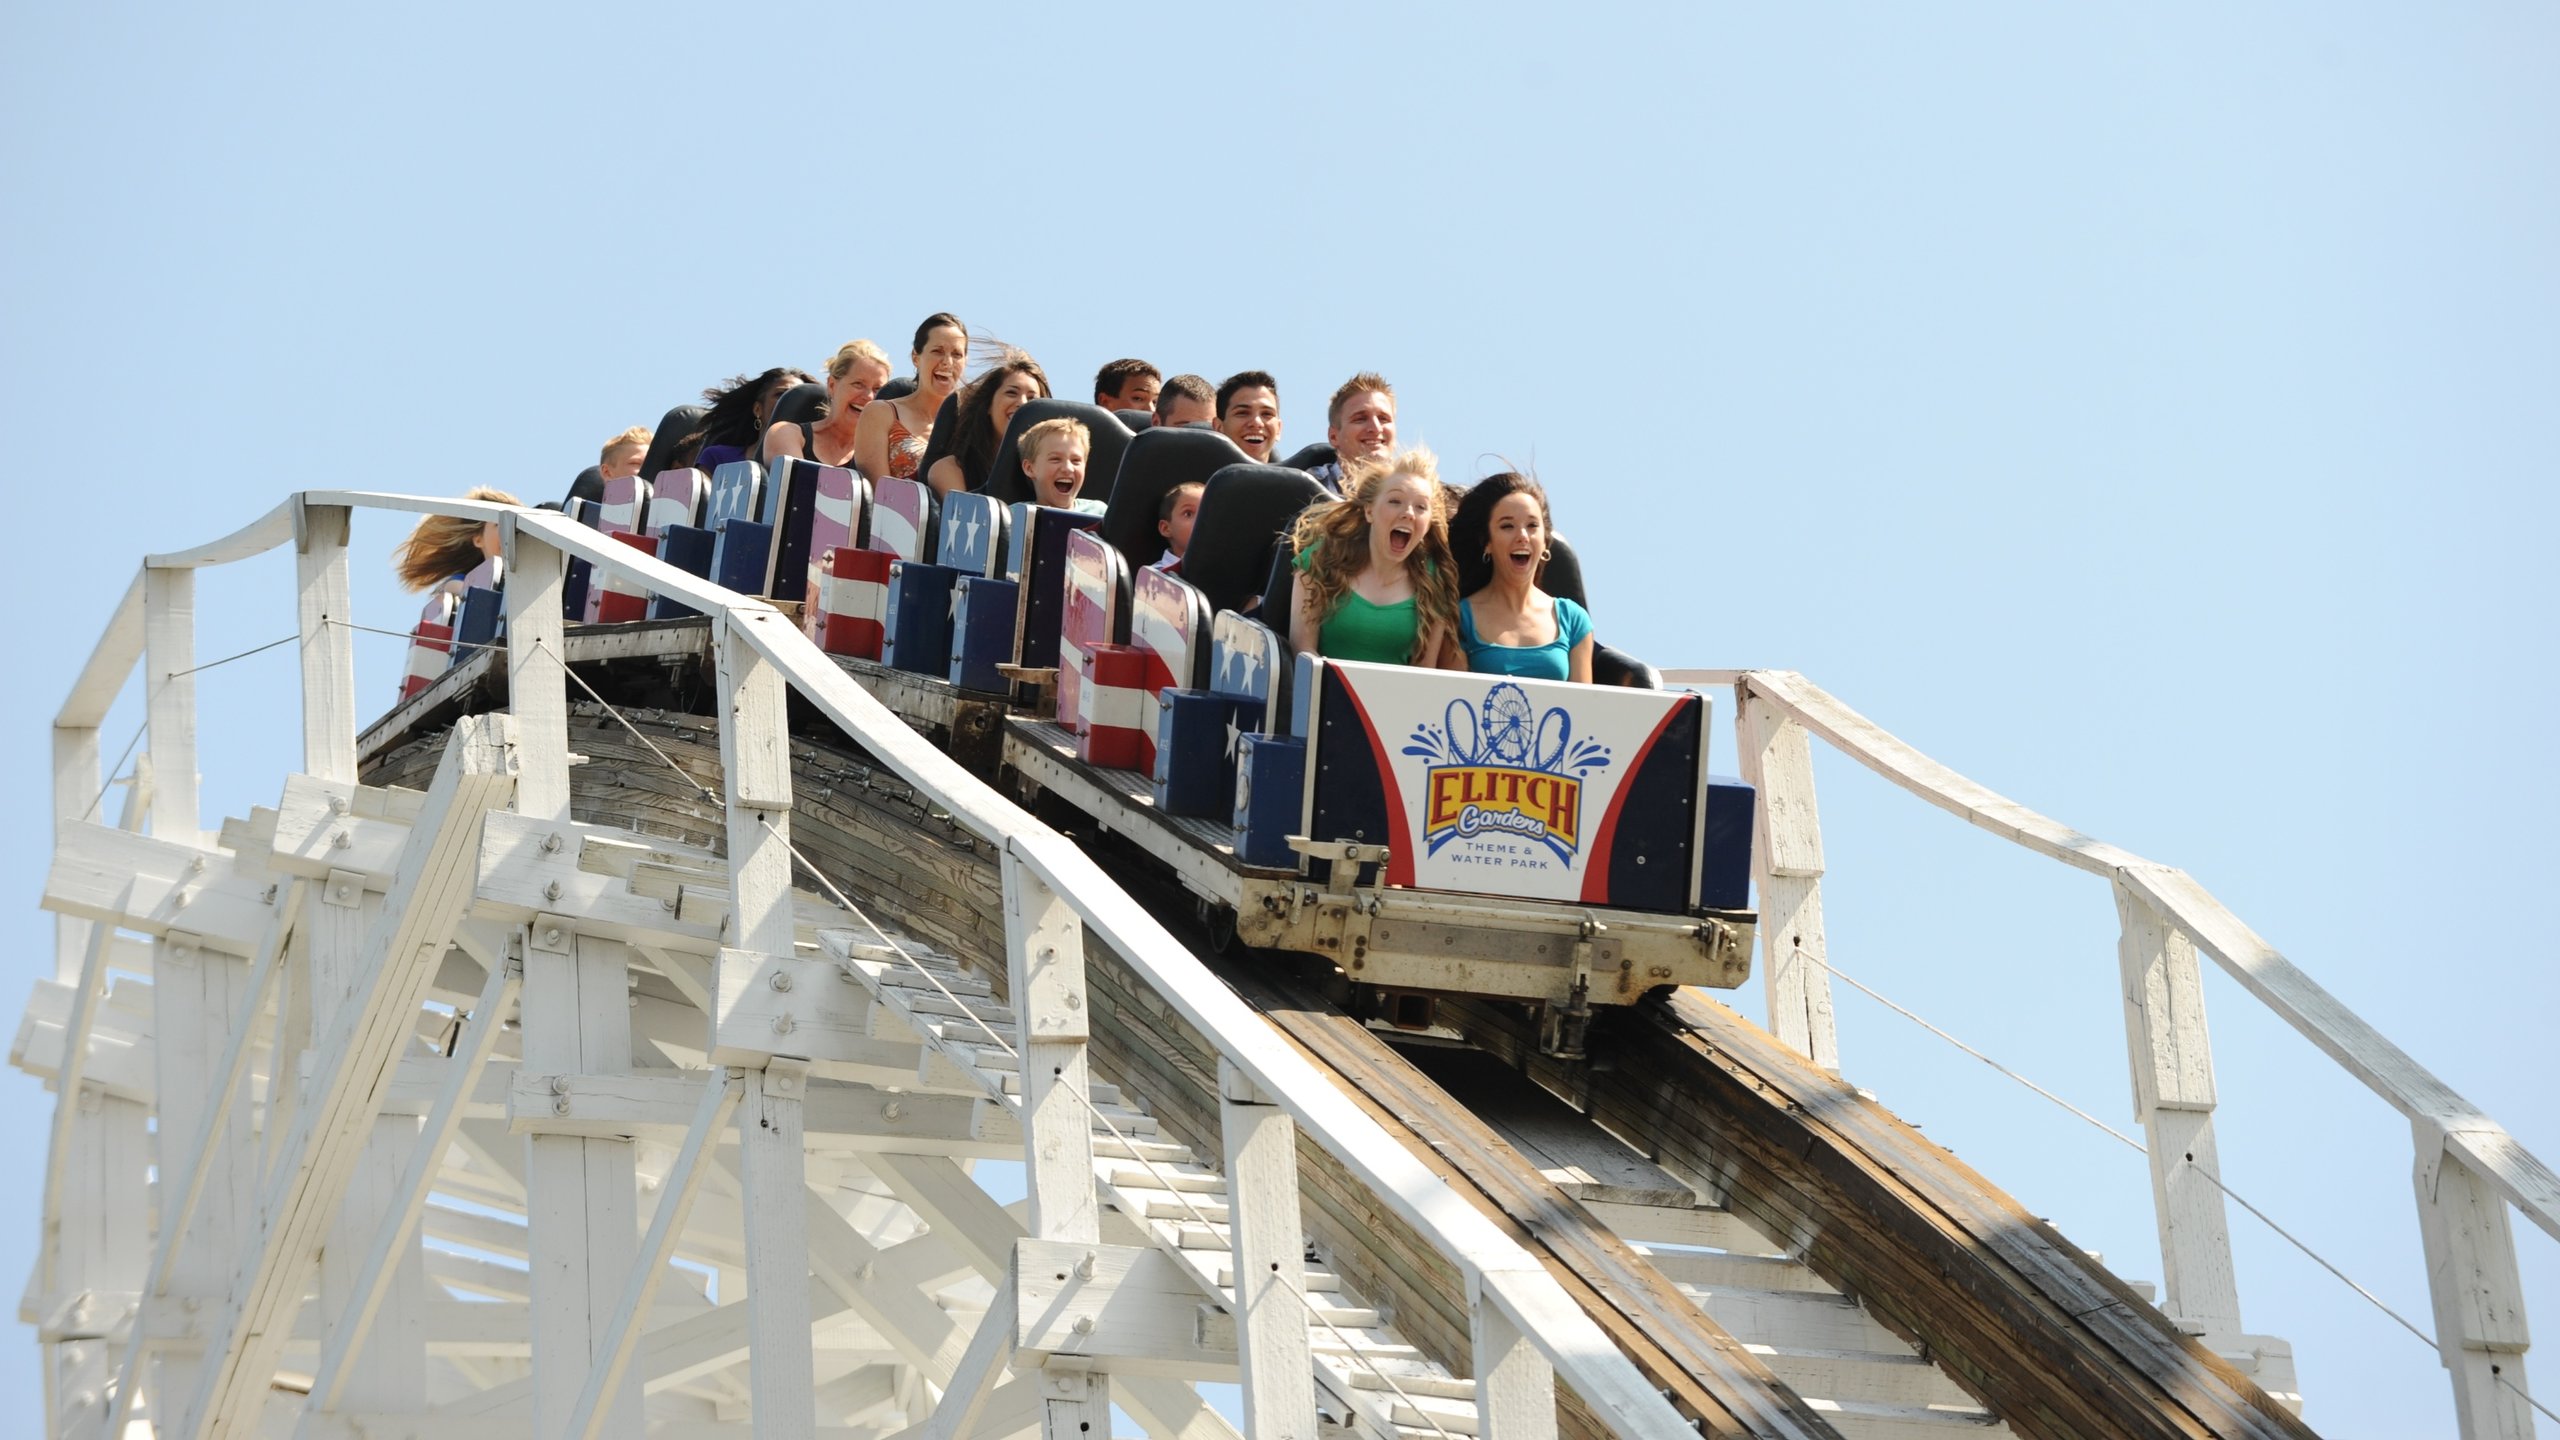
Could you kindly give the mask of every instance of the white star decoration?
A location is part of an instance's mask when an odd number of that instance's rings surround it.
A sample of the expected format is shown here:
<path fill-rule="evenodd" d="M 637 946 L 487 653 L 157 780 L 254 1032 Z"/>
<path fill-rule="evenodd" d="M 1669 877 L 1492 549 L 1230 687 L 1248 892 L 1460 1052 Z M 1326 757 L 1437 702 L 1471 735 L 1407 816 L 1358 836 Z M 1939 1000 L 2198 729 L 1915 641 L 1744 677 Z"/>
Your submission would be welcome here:
<path fill-rule="evenodd" d="M 1239 750 L 1240 731 L 1231 709 L 1225 727 L 1225 758 L 1232 763 L 1237 758 Z"/>

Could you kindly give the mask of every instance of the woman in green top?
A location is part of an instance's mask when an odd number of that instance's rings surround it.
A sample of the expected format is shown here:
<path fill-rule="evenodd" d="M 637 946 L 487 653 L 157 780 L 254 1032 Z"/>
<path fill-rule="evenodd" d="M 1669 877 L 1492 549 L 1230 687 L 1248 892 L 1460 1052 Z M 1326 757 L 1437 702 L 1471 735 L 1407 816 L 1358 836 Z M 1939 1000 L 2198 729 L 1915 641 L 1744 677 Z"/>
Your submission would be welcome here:
<path fill-rule="evenodd" d="M 1311 507 L 1297 522 L 1290 639 L 1295 649 L 1335 659 L 1467 669 L 1452 639 L 1457 608 L 1456 568 L 1449 545 L 1435 463 L 1430 451 L 1418 447 L 1375 460 L 1355 462 L 1344 474 L 1344 501 Z"/>

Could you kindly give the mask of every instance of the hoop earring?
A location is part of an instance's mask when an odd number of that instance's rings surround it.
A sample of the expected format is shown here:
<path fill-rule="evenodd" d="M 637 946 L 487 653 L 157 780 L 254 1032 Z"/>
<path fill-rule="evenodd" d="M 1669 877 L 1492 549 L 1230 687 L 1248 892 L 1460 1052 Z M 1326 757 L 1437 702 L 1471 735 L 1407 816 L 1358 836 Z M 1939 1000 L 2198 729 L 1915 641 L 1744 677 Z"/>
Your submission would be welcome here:
<path fill-rule="evenodd" d="M 1552 550 L 1542 550 L 1539 558 L 1543 563 L 1552 559 Z"/>

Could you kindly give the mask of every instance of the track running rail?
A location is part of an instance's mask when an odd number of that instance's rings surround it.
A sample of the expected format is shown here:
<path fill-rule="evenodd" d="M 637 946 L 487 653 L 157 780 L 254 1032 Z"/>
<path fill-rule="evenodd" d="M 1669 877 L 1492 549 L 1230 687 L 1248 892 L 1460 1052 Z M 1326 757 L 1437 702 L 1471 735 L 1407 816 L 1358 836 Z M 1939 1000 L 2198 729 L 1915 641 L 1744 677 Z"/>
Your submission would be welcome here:
<path fill-rule="evenodd" d="M 1993 792 L 1921 753 L 1792 670 L 1666 670 L 1668 682 L 1733 687 L 1744 776 L 1758 787 L 1754 867 L 1761 908 L 1762 973 L 1773 1030 L 1796 1051 L 1838 1071 L 1821 910 L 1822 857 L 1807 737 L 1814 735 L 1904 790 L 2001 838 L 2111 882 L 2118 900 L 2128 1043 L 2151 1162 L 2168 1313 L 2213 1342 L 2238 1343 L 2239 1307 L 2213 1143 L 2214 1084 L 2195 951 L 2206 953 L 2245 989 L 2411 1123 L 2418 1204 L 2440 1357 L 2451 1374 L 2464 1437 L 2531 1437 L 2523 1356 L 2529 1342 L 2508 1206 L 2560 1239 L 2560 1176 L 2482 1111 L 2451 1089 L 2266 942 L 2191 876 L 2088 836 Z"/>
<path fill-rule="evenodd" d="M 83 819 L 100 788 L 98 725 L 145 651 L 153 834 L 196 844 L 191 573 L 294 543 L 298 556 L 306 770 L 325 782 L 354 782 L 356 713 L 345 549 L 353 508 L 472 518 L 502 525 L 510 580 L 508 635 L 517 812 L 566 821 L 568 810 L 566 709 L 560 667 L 558 586 L 565 556 L 711 616 L 720 671 L 735 948 L 790 956 L 789 858 L 754 837 L 751 816 L 776 814 L 775 759 L 789 755 L 777 678 L 1001 855 L 1014 976 L 1061 966 L 1064 979 L 1035 979 L 1039 993 L 1083 992 L 1075 924 L 1100 937 L 1221 1052 L 1232 1101 L 1280 1110 L 1454 1266 L 1466 1280 L 1484 1433 L 1506 1440 L 1549 1440 L 1555 1433 L 1553 1381 L 1560 1373 L 1604 1426 L 1629 1440 L 1694 1440 L 1696 1432 L 1529 1253 L 1436 1177 L 1235 996 L 1077 847 L 975 778 L 878 703 L 770 604 L 717 587 L 553 512 L 445 498 L 321 490 L 298 493 L 244 529 L 195 549 L 148 556 L 55 719 L 57 823 Z M 1093 1242 L 1093 1172 L 1056 1164 L 1056 1145 L 1092 1152 L 1082 1108 L 1037 1103 L 1035 1072 L 1061 1026 L 1017 993 L 1027 1089 L 1022 1113 L 1036 1239 Z M 192 1405 L 176 1394 L 154 1398 L 159 1434 L 252 1434 L 280 1344 L 235 1297 L 205 1351 Z M 756 1433 L 807 1434 L 808 1392 L 766 1382 L 766 1343 L 793 1330 L 757 1321 Z M 1238 1305 L 1248 1417 L 1306 1400 L 1306 1368 L 1256 1384 L 1257 1331 L 1303 1325 L 1253 1327 Z M 58 932 L 57 972 L 92 989 L 102 984 L 105 944 L 89 945 L 91 922 L 63 919 Z M 746 1083 L 747 1110 L 797 1105 L 787 1060 Z M 806 1274 L 805 1256 L 756 1270 L 756 1175 L 749 1174 L 750 1293 L 767 1293 L 757 1274 Z M 1085 1409 L 1046 1389 L 1045 1432 L 1072 1436 Z M 286 1292 L 285 1328 L 300 1294 L 299 1278 L 242 1275 L 240 1289 Z M 953 1388 L 931 1432 L 964 1425 L 974 1396 Z M 595 1376 L 540 1377 L 536 1384 L 575 1397 Z M 139 1377 L 121 1375 L 115 1419 L 128 1415 Z M 806 1311 L 797 1326 L 800 1374 L 808 1367 Z M 788 758 L 779 763 L 787 814 Z M 774 1228 L 765 1243 L 792 1245 Z M 254 1232 L 237 1248 L 258 1253 Z"/>

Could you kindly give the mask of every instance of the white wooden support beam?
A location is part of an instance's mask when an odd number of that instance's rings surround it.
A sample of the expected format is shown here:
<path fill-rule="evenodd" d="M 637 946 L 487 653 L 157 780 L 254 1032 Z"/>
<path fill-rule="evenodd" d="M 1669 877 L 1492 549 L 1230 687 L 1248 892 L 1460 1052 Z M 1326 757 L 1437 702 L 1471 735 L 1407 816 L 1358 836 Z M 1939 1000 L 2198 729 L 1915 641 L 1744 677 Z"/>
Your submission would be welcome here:
<path fill-rule="evenodd" d="M 1748 677 L 1737 684 L 1736 729 L 1743 779 L 1754 787 L 1753 876 L 1758 892 L 1762 976 L 1772 1034 L 1823 1068 L 1837 1074 L 1839 1065 L 1821 894 L 1824 867 L 1808 732 L 1769 701 L 1753 693 Z"/>
<path fill-rule="evenodd" d="M 353 784 L 357 775 L 354 639 L 347 550 L 351 512 L 347 506 L 307 505 L 298 494 L 292 501 L 295 533 L 305 772 L 324 780 Z"/>
<path fill-rule="evenodd" d="M 253 1433 L 324 1236 L 370 1137 L 370 1123 L 402 1053 L 415 1037 L 416 1011 L 468 903 L 481 816 L 511 798 L 514 776 L 506 716 L 476 716 L 457 722 L 391 891 L 363 948 L 375 960 L 360 989 L 343 1001 L 311 1068 L 310 1100 L 301 1110 L 261 1200 L 261 1225 L 242 1249 L 184 1432 L 216 1438 Z"/>
<path fill-rule="evenodd" d="M 1554 1369 L 1515 1320 L 1486 1288 L 1495 1278 L 1482 1272 L 1469 1276 L 1468 1293 L 1481 1440 L 1556 1440 Z"/>
<path fill-rule="evenodd" d="M 194 846 L 201 844 L 196 744 L 196 687 L 194 677 L 194 575 L 192 570 L 146 569 L 144 577 L 145 681 L 148 752 L 152 756 L 155 781 L 150 813 L 152 835 Z"/>
<path fill-rule="evenodd" d="M 994 1391 L 1007 1376 L 1008 1364 L 1016 1350 L 1017 1289 L 1011 1280 L 1000 1282 L 985 1314 L 952 1373 L 922 1433 L 920 1440 L 970 1440 Z"/>
<path fill-rule="evenodd" d="M 2208 1346 L 2237 1344 L 2243 1328 L 2224 1195 L 2213 1179 L 2221 1174 L 2213 1122 L 2216 1092 L 2197 953 L 2191 941 L 2147 902 L 2120 884 L 2114 886 L 2120 922 L 2119 960 L 2136 1119 L 2145 1130 L 2163 1264 L 2165 1312 L 2186 1331 L 2204 1338 Z"/>
<path fill-rule="evenodd" d="M 744 1086 L 736 1075 L 721 1069 L 697 1081 L 700 1097 L 692 1123 L 662 1186 L 658 1207 L 627 1280 L 622 1299 L 599 1345 L 565 1434 L 584 1440 L 597 1440 L 612 1418 L 607 1401 L 622 1388 L 622 1380 L 639 1342 L 643 1319 L 651 1313 L 660 1279 L 688 1216 L 705 1168 L 701 1162 L 706 1148 L 714 1144 L 740 1100 Z M 619 1422 L 626 1433 L 637 1417 L 626 1413 Z M 805 1309 L 806 1279 L 800 1285 Z"/>
<path fill-rule="evenodd" d="M 2440 1358 L 2452 1381 L 2461 1436 L 2466 1440 L 2531 1440 L 2535 1430 L 2525 1366 L 2530 1337 L 2506 1198 L 2448 1147 L 2446 1135 L 2428 1124 L 2413 1125 L 2416 1159 L 2414 1180 Z"/>
<path fill-rule="evenodd" d="M 509 699 L 522 766 L 516 812 L 537 821 L 567 822 L 571 814 L 567 734 L 567 712 L 563 604 L 566 558 L 561 551 L 518 526 L 514 514 L 502 521 Z"/>
<path fill-rule="evenodd" d="M 1220 1060 L 1221 1127 L 1229 1195 L 1244 1428 L 1248 1440 L 1315 1440 L 1317 1419 L 1312 1385 L 1294 1120 L 1243 1072 Z"/>
<path fill-rule="evenodd" d="M 1011 1269 L 999 1289 L 1015 1299 L 1010 1346 L 1023 1358 L 1062 1373 L 1067 1368 L 1108 1370 L 1116 1382 L 1137 1375 L 1189 1382 L 1227 1382 L 1238 1378 L 1238 1347 L 1231 1324 L 1203 1330 L 1202 1313 L 1208 1306 L 1195 1279 L 1164 1253 L 1151 1247 L 1024 1239 L 1015 1248 Z M 1304 1391 L 1308 1424 L 1300 1434 L 1313 1437 L 1313 1380 L 1304 1362 L 1294 1374 L 1265 1387 Z M 1245 1411 L 1248 1437 L 1257 1418 L 1249 1396 Z M 1308 1324 L 1303 1310 L 1292 1317 L 1302 1337 Z"/>
<path fill-rule="evenodd" d="M 533 1299 L 535 1408 L 538 1433 L 560 1435 L 571 1420 L 603 1330 L 621 1300 L 623 1278 L 633 1262 L 639 1230 L 633 1146 L 624 1139 L 531 1135 L 525 1140 L 525 1174 Z M 627 949 L 621 942 L 578 933 L 577 922 L 564 915 L 536 916 L 528 931 L 521 1026 L 523 1073 L 616 1074 L 630 1069 L 632 1044 Z M 612 1413 L 638 1415 L 639 1387 L 626 1377 Z"/>
<path fill-rule="evenodd" d="M 801 1108 L 808 1070 L 803 1063 L 777 1057 L 751 1076 L 737 1117 L 752 1346 L 750 1364 L 755 1424 L 759 1440 L 804 1440 L 814 1433 L 814 1359 L 810 1335 L 810 1255 Z"/>
<path fill-rule="evenodd" d="M 53 821 L 58 831 L 64 822 L 90 820 L 105 788 L 98 726 L 56 726 L 53 731 Z M 69 984 L 82 972 L 92 921 L 80 917 L 58 914 L 55 929 L 55 980 Z"/>
<path fill-rule="evenodd" d="M 780 671 L 725 624 L 718 639 L 717 666 L 723 722 L 720 729 L 731 878 L 730 945 L 778 957 L 794 953 L 789 822 L 792 800 L 785 689 Z"/>
<path fill-rule="evenodd" d="M 221 1307 L 232 1292 L 243 1243 L 254 1231 L 259 1174 L 254 1152 L 250 1098 L 246 1086 L 225 1087 L 223 1056 L 250 1004 L 248 966 L 182 932 L 170 931 L 156 942 L 153 986 L 156 1104 L 159 1132 L 170 1147 L 189 1147 L 161 1176 L 159 1236 L 170 1253 L 159 1261 L 151 1304 L 166 1298 L 184 1306 Z M 180 1424 L 202 1414 L 199 1390 L 205 1374 L 192 1356 L 169 1354 L 157 1358 L 155 1393 L 162 1413 Z"/>
<path fill-rule="evenodd" d="M 370 1331 L 403 1257 L 415 1248 L 419 1220 L 459 1124 L 477 1074 L 495 1048 L 521 986 L 521 968 L 503 960 L 493 968 L 448 1061 L 442 1085 L 389 1202 L 376 1223 L 371 1242 L 347 1282 L 345 1302 L 335 1315 L 309 1395 L 307 1415 L 347 1409 L 349 1362 L 362 1354 Z"/>

